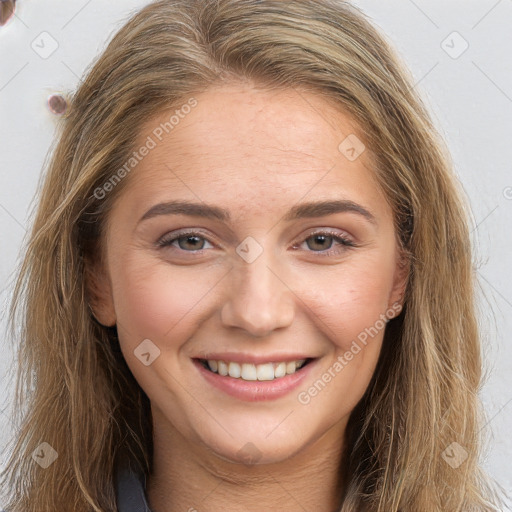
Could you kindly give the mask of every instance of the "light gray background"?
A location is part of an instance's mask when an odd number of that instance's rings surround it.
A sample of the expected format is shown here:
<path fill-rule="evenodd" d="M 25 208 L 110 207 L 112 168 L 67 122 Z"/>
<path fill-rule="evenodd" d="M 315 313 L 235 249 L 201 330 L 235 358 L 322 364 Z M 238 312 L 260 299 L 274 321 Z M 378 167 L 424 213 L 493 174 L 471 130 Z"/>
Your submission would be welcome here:
<path fill-rule="evenodd" d="M 489 434 L 490 449 L 484 462 L 486 469 L 512 494 L 512 442 L 509 435 L 512 424 L 512 280 L 510 267 L 512 243 L 512 0 L 355 0 L 357 4 L 382 28 L 412 70 L 419 91 L 431 109 L 439 129 L 446 139 L 456 164 L 456 170 L 472 205 L 473 240 L 481 292 L 480 298 L 485 364 L 488 375 L 482 394 L 487 413 L 485 431 Z M 12 369 L 14 341 L 5 335 L 6 313 L 22 240 L 30 223 L 29 210 L 46 154 L 52 143 L 56 119 L 45 106 L 49 94 L 75 88 L 82 73 L 133 11 L 146 4 L 146 0 L 107 1 L 103 0 L 26 2 L 19 0 L 15 19 L 0 29 L 0 301 L 2 306 L 1 331 L 0 385 L 6 396 L 0 407 L 0 447 L 4 447 L 12 430 L 9 399 L 13 392 Z M 32 44 L 42 46 L 42 32 L 47 32 L 58 42 L 58 48 L 46 59 L 33 51 Z M 0 458 L 0 466 L 8 455 L 4 452 Z M 467 50 L 458 56 L 467 44 Z"/>

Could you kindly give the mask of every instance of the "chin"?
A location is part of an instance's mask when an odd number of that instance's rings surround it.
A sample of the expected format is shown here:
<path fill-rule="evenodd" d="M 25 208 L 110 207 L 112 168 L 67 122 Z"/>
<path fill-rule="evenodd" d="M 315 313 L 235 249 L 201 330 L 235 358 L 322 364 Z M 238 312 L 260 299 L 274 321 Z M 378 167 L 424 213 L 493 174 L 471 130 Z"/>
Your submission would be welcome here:
<path fill-rule="evenodd" d="M 303 447 L 300 442 L 295 443 L 290 440 L 284 444 L 281 439 L 272 442 L 265 438 L 259 439 L 248 440 L 242 443 L 234 442 L 231 440 L 225 443 L 217 444 L 210 448 L 216 456 L 225 461 L 246 466 L 258 466 L 283 462 L 301 451 Z"/>
<path fill-rule="evenodd" d="M 278 415 L 267 413 L 264 418 L 257 414 L 247 415 L 246 420 L 226 422 L 221 426 L 212 420 L 203 426 L 207 429 L 201 432 L 196 431 L 196 434 L 207 449 L 221 459 L 233 463 L 248 465 L 257 465 L 279 463 L 292 457 L 307 447 L 310 441 L 304 429 L 292 430 L 287 422 L 289 411 Z M 227 433 L 223 426 L 230 426 Z M 314 438 L 313 431 L 310 438 Z"/>

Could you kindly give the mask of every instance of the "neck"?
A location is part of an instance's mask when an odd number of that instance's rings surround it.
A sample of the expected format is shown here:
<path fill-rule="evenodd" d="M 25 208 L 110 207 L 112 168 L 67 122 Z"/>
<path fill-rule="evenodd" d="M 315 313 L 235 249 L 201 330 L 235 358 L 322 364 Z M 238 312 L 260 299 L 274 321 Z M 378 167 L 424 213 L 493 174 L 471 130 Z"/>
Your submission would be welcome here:
<path fill-rule="evenodd" d="M 177 432 L 158 411 L 153 411 L 153 431 L 154 441 L 153 470 L 147 480 L 146 493 L 150 509 L 161 512 L 187 511 L 192 512 L 228 512 L 272 510 L 283 512 L 294 512 L 306 510 L 314 510 L 320 512 L 332 512 L 340 509 L 342 495 L 341 464 L 345 422 L 330 429 L 325 435 L 286 460 L 270 464 L 260 464 L 248 465 L 227 461 L 196 443 L 191 443 Z"/>

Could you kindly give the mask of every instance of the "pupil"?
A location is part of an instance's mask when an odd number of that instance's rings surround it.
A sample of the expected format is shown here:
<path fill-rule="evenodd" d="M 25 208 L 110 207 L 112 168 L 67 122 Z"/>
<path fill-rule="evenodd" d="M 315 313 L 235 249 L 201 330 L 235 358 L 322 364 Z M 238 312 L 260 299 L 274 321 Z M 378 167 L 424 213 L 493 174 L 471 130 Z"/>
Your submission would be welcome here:
<path fill-rule="evenodd" d="M 325 241 L 330 241 L 332 240 L 332 236 L 320 235 L 313 235 L 313 237 L 312 237 L 315 241 L 319 239 L 321 241 L 319 249 L 322 250 L 323 250 L 326 248 Z M 308 244 L 310 249 L 315 249 L 309 244 Z M 328 244 L 328 248 L 330 245 L 331 244 Z M 322 242 L 324 242 L 323 244 L 322 246 Z"/>
<path fill-rule="evenodd" d="M 184 239 L 185 240 L 185 244 L 187 243 L 191 243 L 193 249 L 197 249 L 198 242 L 200 239 L 200 237 L 193 235 L 189 235 L 191 236 L 185 236 L 180 238 L 180 244 L 179 242 L 180 248 L 185 249 L 190 248 L 188 247 L 183 247 L 182 243 L 181 243 Z"/>

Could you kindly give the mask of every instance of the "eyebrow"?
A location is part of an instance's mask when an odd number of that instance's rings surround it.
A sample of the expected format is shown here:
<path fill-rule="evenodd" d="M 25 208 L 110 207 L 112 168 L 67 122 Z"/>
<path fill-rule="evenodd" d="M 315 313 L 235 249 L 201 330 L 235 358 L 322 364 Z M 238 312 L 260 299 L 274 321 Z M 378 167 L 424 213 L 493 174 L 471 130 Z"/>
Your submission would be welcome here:
<path fill-rule="evenodd" d="M 372 223 L 377 225 L 376 219 L 372 213 L 362 206 L 350 200 L 327 200 L 325 201 L 308 202 L 299 204 L 293 207 L 287 212 L 283 218 L 284 221 L 289 221 L 307 218 L 314 218 L 339 213 L 354 213 L 362 216 Z M 227 223 L 231 223 L 231 216 L 229 211 L 223 208 L 210 204 L 176 200 L 157 204 L 152 207 L 140 218 L 139 223 L 148 219 L 163 215 L 186 215 L 219 220 Z"/>

